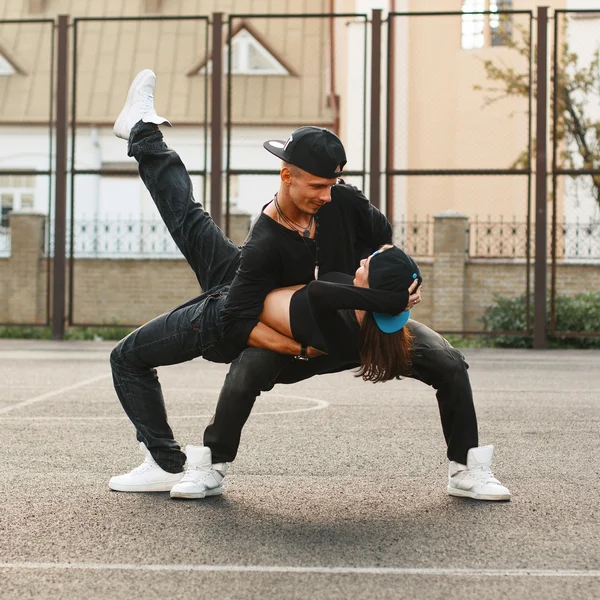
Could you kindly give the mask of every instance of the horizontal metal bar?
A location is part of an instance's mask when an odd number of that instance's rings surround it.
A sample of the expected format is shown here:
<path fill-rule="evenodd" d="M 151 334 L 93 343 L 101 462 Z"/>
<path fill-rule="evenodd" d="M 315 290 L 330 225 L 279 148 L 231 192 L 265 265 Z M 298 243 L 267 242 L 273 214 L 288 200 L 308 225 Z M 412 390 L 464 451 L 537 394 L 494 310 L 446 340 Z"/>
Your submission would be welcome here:
<path fill-rule="evenodd" d="M 16 170 L 0 169 L 0 175 L 24 175 L 35 176 L 40 175 L 49 176 L 53 174 L 53 172 L 49 170 L 40 171 L 38 170 Z"/>
<path fill-rule="evenodd" d="M 530 175 L 533 171 L 525 169 L 416 169 L 410 170 L 395 170 L 383 171 L 382 174 L 395 176 L 398 175 L 428 175 L 432 176 L 445 175 Z"/>
<path fill-rule="evenodd" d="M 594 9 L 555 9 L 554 11 L 555 15 L 557 13 L 600 13 L 600 8 L 596 8 Z"/>
<path fill-rule="evenodd" d="M 533 15 L 533 11 L 529 10 L 500 10 L 498 11 L 483 11 L 473 12 L 451 11 L 439 11 L 427 12 L 423 11 L 419 12 L 390 12 L 387 17 L 404 16 L 452 16 L 475 15 L 492 15 L 515 14 L 524 14 Z"/>
<path fill-rule="evenodd" d="M 440 330 L 435 329 L 437 332 L 444 335 L 452 334 L 453 335 L 476 335 L 493 336 L 497 335 L 524 336 L 531 336 L 532 332 L 528 330 L 516 330 L 518 331 L 510 330 L 486 331 L 474 331 L 470 330 L 462 331 Z"/>
<path fill-rule="evenodd" d="M 77 17 L 73 19 L 73 23 L 82 22 L 115 21 L 148 21 L 171 20 L 185 20 L 210 21 L 208 16 L 166 16 L 144 16 L 106 17 Z"/>
<path fill-rule="evenodd" d="M 0 327 L 48 327 L 51 322 L 48 321 L 44 323 L 35 322 L 37 323 L 25 323 L 5 322 L 0 322 Z"/>
<path fill-rule="evenodd" d="M 600 337 L 600 332 L 569 332 L 553 331 L 549 331 L 549 337 L 572 338 L 581 338 L 592 337 L 590 338 Z"/>
<path fill-rule="evenodd" d="M 1 19 L 0 24 L 20 24 L 37 23 L 37 24 L 44 23 L 53 24 L 56 22 L 52 19 Z"/>
<path fill-rule="evenodd" d="M 257 169 L 253 170 L 249 169 L 230 169 L 224 172 L 230 175 L 279 175 L 280 170 L 268 169 L 261 170 Z M 363 171 L 343 171 L 341 175 L 343 179 L 344 176 L 360 176 L 366 173 Z"/>
<path fill-rule="evenodd" d="M 77 322 L 73 321 L 73 323 L 68 327 L 91 327 L 104 328 L 102 327 L 127 328 L 134 329 L 140 327 L 144 322 L 133 324 L 109 323 L 87 323 Z"/>
<path fill-rule="evenodd" d="M 74 170 L 72 175 L 93 175 L 116 176 L 125 176 L 138 177 L 139 175 L 137 170 L 103 169 L 99 169 L 95 170 L 91 169 L 83 169 L 81 170 Z M 197 171 L 191 170 L 187 172 L 190 175 L 197 175 L 206 176 L 206 171 Z M 0 175 L 3 173 L 0 171 Z"/>
<path fill-rule="evenodd" d="M 507 260 L 520 261 L 526 258 L 525 250 L 521 253 L 500 255 L 494 254 L 487 255 L 485 254 L 469 254 L 469 260 L 474 260 L 478 261 L 487 260 L 500 260 L 509 261 Z"/>
<path fill-rule="evenodd" d="M 600 175 L 600 169 L 557 169 L 552 172 L 555 175 Z"/>
<path fill-rule="evenodd" d="M 369 15 L 362 13 L 304 13 L 306 14 L 297 13 L 267 14 L 232 14 L 228 15 L 230 20 L 233 19 L 268 18 L 337 18 L 362 17 L 367 19 Z"/>

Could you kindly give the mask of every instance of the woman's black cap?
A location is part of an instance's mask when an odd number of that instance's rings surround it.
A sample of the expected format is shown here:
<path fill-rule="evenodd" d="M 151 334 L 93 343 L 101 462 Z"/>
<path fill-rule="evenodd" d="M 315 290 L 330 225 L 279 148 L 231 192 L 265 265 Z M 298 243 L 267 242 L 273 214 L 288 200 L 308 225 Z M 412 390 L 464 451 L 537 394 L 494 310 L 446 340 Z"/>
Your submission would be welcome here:
<path fill-rule="evenodd" d="M 371 259 L 369 266 L 369 287 L 373 289 L 378 289 L 391 292 L 405 292 L 412 284 L 416 278 L 422 284 L 422 279 L 418 265 L 411 257 L 398 247 L 393 246 L 385 250 L 378 251 Z"/>
<path fill-rule="evenodd" d="M 417 280 L 422 284 L 422 278 L 417 263 L 401 249 L 393 246 L 389 248 L 377 251 L 372 257 L 369 263 L 369 285 L 371 289 L 387 292 L 391 296 L 398 298 L 399 303 L 405 304 L 409 287 Z M 405 310 L 405 306 L 397 304 L 394 313 L 373 312 L 374 319 L 380 330 L 387 334 L 395 333 L 404 327 L 410 318 L 410 310 Z"/>

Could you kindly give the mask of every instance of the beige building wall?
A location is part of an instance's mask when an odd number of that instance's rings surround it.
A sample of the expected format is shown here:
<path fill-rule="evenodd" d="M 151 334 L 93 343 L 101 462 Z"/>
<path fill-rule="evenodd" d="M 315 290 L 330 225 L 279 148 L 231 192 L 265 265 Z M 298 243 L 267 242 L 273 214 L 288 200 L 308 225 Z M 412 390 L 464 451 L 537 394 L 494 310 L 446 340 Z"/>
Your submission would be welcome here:
<path fill-rule="evenodd" d="M 396 131 L 396 135 L 408 137 L 408 169 L 507 169 L 526 148 L 528 136 L 528 101 L 523 98 L 505 98 L 486 106 L 486 93 L 474 90 L 472 86 L 493 87 L 500 84 L 486 80 L 483 64 L 487 60 L 525 74 L 528 69 L 527 61 L 515 51 L 505 47 L 491 47 L 489 36 L 489 26 L 485 27 L 485 48 L 464 51 L 461 47 L 461 16 L 441 17 L 410 17 L 409 40 L 408 132 Z M 407 198 L 407 216 L 434 214 L 442 210 L 453 209 L 472 217 L 497 219 L 501 216 L 524 221 L 527 211 L 527 178 L 522 176 L 440 176 L 440 177 L 408 177 Z M 427 11 L 460 10 L 462 1 L 430 0 L 427 4 Z M 521 36 L 516 25 L 529 28 L 529 16 L 513 15 L 513 37 Z M 538 3 L 528 0 L 514 0 L 513 9 L 535 11 Z M 423 2 L 411 0 L 410 10 L 423 10 Z M 543 3 L 554 8 L 562 8 L 565 3 L 561 0 Z M 535 40 L 536 32 L 534 20 L 533 35 Z"/>

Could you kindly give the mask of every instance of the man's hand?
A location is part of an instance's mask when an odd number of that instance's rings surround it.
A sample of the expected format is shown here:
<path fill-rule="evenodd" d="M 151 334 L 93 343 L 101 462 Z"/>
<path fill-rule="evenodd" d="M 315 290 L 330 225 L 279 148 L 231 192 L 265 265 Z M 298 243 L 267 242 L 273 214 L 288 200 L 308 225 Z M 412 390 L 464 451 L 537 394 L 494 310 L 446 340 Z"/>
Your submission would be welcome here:
<path fill-rule="evenodd" d="M 314 358 L 321 356 L 328 354 L 318 349 L 308 345 L 306 354 L 309 359 Z"/>
<path fill-rule="evenodd" d="M 248 345 L 252 347 L 265 348 L 281 354 L 288 354 L 295 356 L 299 354 L 301 346 L 299 342 L 276 331 L 263 323 L 259 322 L 252 331 L 248 340 Z M 306 353 L 307 358 L 315 358 L 327 354 L 313 347 L 308 346 Z"/>
<path fill-rule="evenodd" d="M 405 310 L 409 310 L 421 301 L 421 297 L 422 285 L 419 285 L 418 280 L 415 280 L 408 289 L 409 293 L 409 297 L 407 306 Z"/>

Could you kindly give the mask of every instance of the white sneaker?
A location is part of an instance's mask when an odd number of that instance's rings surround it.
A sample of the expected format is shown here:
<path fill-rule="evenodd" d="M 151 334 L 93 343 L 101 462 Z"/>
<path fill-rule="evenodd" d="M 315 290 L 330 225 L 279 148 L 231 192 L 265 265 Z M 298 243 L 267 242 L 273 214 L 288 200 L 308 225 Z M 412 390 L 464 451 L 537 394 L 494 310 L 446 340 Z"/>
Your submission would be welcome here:
<path fill-rule="evenodd" d="M 153 95 L 156 82 L 156 74 L 151 70 L 147 69 L 140 72 L 136 77 L 130 86 L 125 104 L 114 125 L 113 129 L 114 135 L 128 141 L 132 127 L 140 121 L 148 123 L 163 124 L 171 126 L 171 123 L 166 119 L 157 115 L 154 106 L 154 97 Z"/>
<path fill-rule="evenodd" d="M 170 491 L 172 487 L 182 479 L 184 473 L 171 473 L 164 470 L 157 464 L 144 444 L 140 442 L 140 448 L 145 454 L 145 460 L 141 465 L 130 472 L 122 475 L 112 477 L 109 481 L 109 488 L 116 491 L 131 492 L 166 492 Z"/>
<path fill-rule="evenodd" d="M 199 446 L 187 445 L 185 450 L 187 458 L 186 470 L 184 475 L 180 482 L 173 486 L 170 493 L 171 498 L 180 498 L 197 499 L 222 494 L 223 490 L 222 483 L 227 470 L 227 463 L 212 464 L 211 451 L 209 447 Z"/>
<path fill-rule="evenodd" d="M 511 499 L 511 492 L 496 479 L 491 471 L 491 463 L 494 449 L 492 445 L 468 449 L 466 466 L 451 460 L 449 467 L 449 480 L 447 490 L 450 495 L 470 498 L 478 500 L 507 501 Z"/>

